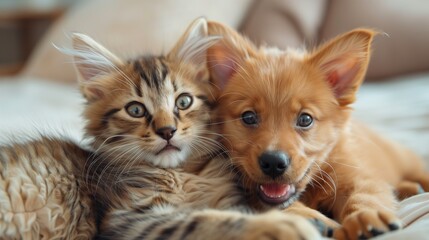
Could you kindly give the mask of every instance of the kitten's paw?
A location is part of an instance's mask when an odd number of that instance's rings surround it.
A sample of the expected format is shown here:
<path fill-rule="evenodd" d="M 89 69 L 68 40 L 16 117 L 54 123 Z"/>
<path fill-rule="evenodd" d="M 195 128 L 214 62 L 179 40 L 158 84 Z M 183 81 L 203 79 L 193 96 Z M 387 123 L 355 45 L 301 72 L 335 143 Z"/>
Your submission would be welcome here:
<path fill-rule="evenodd" d="M 245 230 L 245 234 L 240 238 L 245 239 L 290 239 L 288 240 L 303 239 L 316 240 L 321 239 L 321 236 L 316 228 L 309 221 L 302 217 L 296 215 L 284 213 L 277 211 L 272 211 L 270 212 L 250 217 L 248 224 Z"/>
<path fill-rule="evenodd" d="M 317 228 L 319 232 L 322 236 L 331 238 L 333 235 L 335 229 L 339 228 L 339 224 L 332 220 L 332 223 L 328 223 L 322 220 L 315 218 L 314 219 L 310 219 L 310 222 Z"/>
<path fill-rule="evenodd" d="M 334 238 L 341 240 L 366 239 L 380 235 L 390 231 L 393 231 L 401 228 L 401 224 L 399 220 L 395 215 L 391 213 L 386 211 L 370 210 L 363 210 L 354 213 L 347 217 L 343 222 L 342 227 L 334 231 Z"/>
<path fill-rule="evenodd" d="M 323 236 L 328 237 L 332 237 L 332 236 L 334 229 L 336 229 L 340 227 L 339 223 L 326 216 L 319 211 L 310 208 L 298 202 L 294 202 L 293 205 L 281 211 L 288 213 L 296 214 L 305 218 L 309 220 L 319 231 L 322 235 Z"/>

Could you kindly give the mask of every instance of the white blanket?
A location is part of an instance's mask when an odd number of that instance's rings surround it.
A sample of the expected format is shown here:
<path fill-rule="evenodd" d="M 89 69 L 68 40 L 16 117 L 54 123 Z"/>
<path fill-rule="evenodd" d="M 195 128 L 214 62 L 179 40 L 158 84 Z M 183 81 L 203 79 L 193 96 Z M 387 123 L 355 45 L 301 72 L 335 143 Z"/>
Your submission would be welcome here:
<path fill-rule="evenodd" d="M 76 86 L 67 86 L 31 79 L 9 80 L 0 80 L 0 143 L 7 143 L 12 139 L 20 141 L 32 136 L 37 136 L 41 134 L 53 136 L 62 135 L 80 141 L 83 135 L 83 120 L 80 116 L 83 105 L 83 100 Z M 355 108 L 355 116 L 370 125 L 381 133 L 397 140 L 415 150 L 429 162 L 429 75 L 422 75 L 406 81 L 402 81 L 365 85 L 361 88 Z M 376 239 L 429 239 L 429 194 L 424 194 L 402 201 L 399 214 L 406 228 L 402 230 L 379 237 Z"/>
<path fill-rule="evenodd" d="M 429 168 L 429 74 L 416 75 L 398 78 L 388 82 L 364 84 L 358 94 L 358 99 L 355 105 L 354 116 L 365 122 L 379 132 L 406 145 L 415 151 L 425 159 Z"/>
<path fill-rule="evenodd" d="M 405 200 L 400 203 L 400 207 L 398 215 L 402 221 L 404 229 L 390 233 L 389 233 L 372 239 L 381 240 L 425 240 L 429 239 L 429 193 L 419 194 L 421 195 L 414 196 Z"/>
<path fill-rule="evenodd" d="M 32 137 L 38 137 L 40 134 L 52 136 L 64 135 L 78 141 L 83 138 L 83 120 L 80 116 L 84 102 L 79 91 L 76 86 L 67 86 L 46 81 L 31 79 L 15 79 L 0 79 L 0 143 L 8 143 L 11 139 L 20 141 Z"/>

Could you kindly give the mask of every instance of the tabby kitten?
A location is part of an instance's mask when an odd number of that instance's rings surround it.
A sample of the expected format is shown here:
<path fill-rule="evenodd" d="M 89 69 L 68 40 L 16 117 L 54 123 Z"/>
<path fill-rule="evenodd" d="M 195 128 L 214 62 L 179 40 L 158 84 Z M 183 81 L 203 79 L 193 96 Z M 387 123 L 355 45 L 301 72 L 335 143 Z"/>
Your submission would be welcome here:
<path fill-rule="evenodd" d="M 189 28 L 170 53 L 161 57 L 147 56 L 124 62 L 87 36 L 80 34 L 73 35 L 74 50 L 69 53 L 74 55 L 77 68 L 82 78 L 81 88 L 87 100 L 87 106 L 84 115 L 88 121 L 86 126 L 87 136 L 91 138 L 95 152 L 93 157 L 89 158 L 86 167 L 87 180 L 96 194 L 97 204 L 101 206 L 99 239 L 231 239 L 242 238 L 246 239 L 275 238 L 301 239 L 318 238 L 318 233 L 307 221 L 302 218 L 277 212 L 271 212 L 254 215 L 238 210 L 238 206 L 244 204 L 243 193 L 235 185 L 232 173 L 221 164 L 216 168 L 197 175 L 185 172 L 180 167 L 185 160 L 206 161 L 214 162 L 218 151 L 222 150 L 215 129 L 216 124 L 210 123 L 211 107 L 214 103 L 206 63 L 206 49 L 217 41 L 219 37 L 208 36 L 206 19 L 197 19 Z M 226 161 L 219 157 L 218 162 Z"/>

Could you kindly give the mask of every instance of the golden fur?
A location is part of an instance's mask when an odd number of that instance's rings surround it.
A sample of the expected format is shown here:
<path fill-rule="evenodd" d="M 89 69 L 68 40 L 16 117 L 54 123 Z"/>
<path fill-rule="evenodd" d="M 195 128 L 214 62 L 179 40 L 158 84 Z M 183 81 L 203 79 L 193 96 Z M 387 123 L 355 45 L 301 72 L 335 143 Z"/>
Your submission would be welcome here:
<path fill-rule="evenodd" d="M 371 43 L 375 32 L 367 29 L 358 29 L 339 36 L 309 53 L 291 50 L 281 51 L 277 49 L 259 48 L 233 30 L 218 23 L 209 22 L 209 35 L 222 35 L 223 39 L 208 49 L 208 59 L 209 67 L 218 95 L 218 121 L 223 123 L 220 131 L 225 137 L 225 143 L 229 149 L 233 164 L 241 178 L 241 183 L 253 205 L 259 208 L 277 207 L 288 207 L 284 210 L 324 221 L 329 226 L 337 228 L 337 224 L 313 209 L 321 210 L 332 215 L 341 225 L 334 233 L 334 237 L 340 239 L 356 239 L 360 237 L 369 237 L 400 228 L 400 222 L 395 215 L 397 200 L 393 192 L 395 186 L 406 181 L 418 181 L 427 192 L 429 188 L 428 174 L 424 172 L 423 163 L 416 155 L 398 144 L 388 141 L 350 118 L 350 105 L 355 99 L 355 94 L 364 78 L 371 52 Z M 268 176 L 261 169 L 260 159 L 264 152 L 274 150 L 282 152 L 290 157 L 290 163 L 284 173 L 277 177 Z M 263 192 L 266 186 L 272 186 L 286 191 L 289 197 L 276 204 L 275 197 L 270 198 Z M 309 128 L 298 127 L 297 122 L 303 113 L 312 115 L 313 121 Z M 256 124 L 248 125 L 244 123 L 243 114 L 250 111 L 256 114 Z"/>

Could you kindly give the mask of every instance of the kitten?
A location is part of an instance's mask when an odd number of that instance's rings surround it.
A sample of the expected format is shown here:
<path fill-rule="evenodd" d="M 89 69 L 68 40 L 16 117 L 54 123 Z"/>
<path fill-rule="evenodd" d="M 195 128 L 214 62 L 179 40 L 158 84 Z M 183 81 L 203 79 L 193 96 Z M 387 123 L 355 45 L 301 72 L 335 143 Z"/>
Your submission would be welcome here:
<path fill-rule="evenodd" d="M 423 161 L 410 151 L 377 135 L 361 124 L 350 119 L 350 104 L 354 102 L 356 92 L 364 78 L 370 56 L 371 43 L 375 32 L 367 29 L 359 29 L 343 34 L 309 53 L 265 48 L 258 48 L 235 31 L 219 23 L 209 22 L 209 35 L 223 35 L 221 40 L 208 49 L 208 62 L 214 84 L 218 87 L 218 121 L 223 123 L 220 131 L 225 137 L 224 142 L 231 154 L 232 164 L 241 178 L 243 187 L 253 205 L 263 208 L 282 207 L 285 211 L 319 219 L 334 228 L 337 224 L 313 209 L 325 210 L 343 225 L 334 232 L 335 238 L 342 239 L 368 238 L 400 228 L 400 221 L 395 214 L 397 202 L 392 189 L 403 181 L 418 181 L 428 192 L 429 188 L 429 174 L 423 170 Z"/>
<path fill-rule="evenodd" d="M 90 184 L 97 193 L 98 204 L 102 207 L 100 216 L 101 220 L 99 238 L 106 239 L 234 239 L 238 238 L 255 239 L 266 236 L 312 239 L 319 236 L 314 228 L 305 220 L 299 217 L 278 212 L 270 212 L 258 215 L 251 215 L 245 205 L 244 195 L 235 183 L 234 176 L 223 164 L 217 164 L 215 168 L 198 175 L 187 172 L 180 168 L 187 161 L 224 163 L 225 159 L 218 157 L 216 151 L 223 150 L 216 129 L 217 124 L 211 122 L 211 109 L 214 104 L 211 84 L 206 63 L 206 49 L 219 40 L 220 36 L 208 36 L 206 19 L 197 19 L 189 28 L 170 53 L 165 56 L 145 56 L 125 62 L 85 35 L 75 34 L 73 40 L 76 66 L 82 78 L 81 88 L 87 100 L 87 104 L 84 115 L 87 120 L 87 135 L 92 138 L 96 155 L 88 161 L 86 168 Z M 240 207 L 246 210 L 234 209 Z"/>

